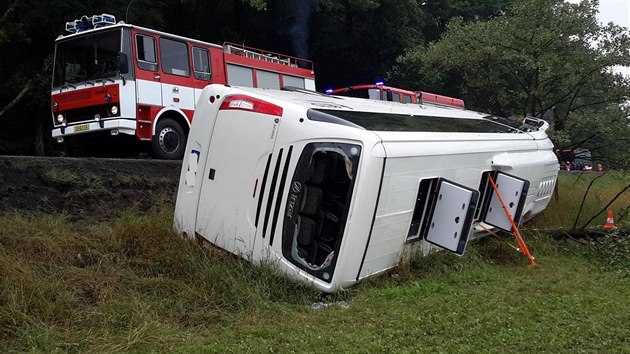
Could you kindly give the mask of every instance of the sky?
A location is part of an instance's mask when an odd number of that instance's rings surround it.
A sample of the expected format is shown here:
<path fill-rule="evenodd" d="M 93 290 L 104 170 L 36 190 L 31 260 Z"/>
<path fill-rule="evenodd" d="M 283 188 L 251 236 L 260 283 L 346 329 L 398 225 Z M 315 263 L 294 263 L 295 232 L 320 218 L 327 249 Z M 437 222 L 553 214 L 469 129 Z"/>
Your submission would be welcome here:
<path fill-rule="evenodd" d="M 600 0 L 600 5 L 599 7 L 600 13 L 597 15 L 601 22 L 605 23 L 612 22 L 616 24 L 621 26 L 630 27 L 630 0 Z"/>

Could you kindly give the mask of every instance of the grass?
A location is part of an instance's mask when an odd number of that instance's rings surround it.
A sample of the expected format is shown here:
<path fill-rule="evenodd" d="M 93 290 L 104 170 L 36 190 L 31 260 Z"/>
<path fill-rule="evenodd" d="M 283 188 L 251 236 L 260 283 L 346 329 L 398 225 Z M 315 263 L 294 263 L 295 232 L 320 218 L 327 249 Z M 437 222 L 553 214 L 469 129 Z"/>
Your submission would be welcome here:
<path fill-rule="evenodd" d="M 436 352 L 629 352 L 630 314 L 630 235 L 619 232 L 599 243 L 585 244 L 551 238 L 531 230 L 526 236 L 528 245 L 540 265 L 531 269 L 524 258 L 510 249 L 503 241 L 492 238 L 470 245 L 464 258 L 442 253 L 413 259 L 391 272 L 333 296 L 325 296 L 304 285 L 275 274 L 266 266 L 255 266 L 229 255 L 197 247 L 194 243 L 179 238 L 171 232 L 172 214 L 167 210 L 149 214 L 127 213 L 113 222 L 73 223 L 64 215 L 37 218 L 14 215 L 0 218 L 0 352 L 15 351 L 52 352 L 331 352 Z M 320 302 L 329 305 L 316 310 L 312 305 Z M 573 222 L 569 216 L 559 226 Z M 571 184 L 561 180 L 561 187 Z"/>
<path fill-rule="evenodd" d="M 589 184 L 601 174 L 587 173 L 582 174 L 576 173 L 560 173 L 558 181 L 558 191 L 543 214 L 536 218 L 532 226 L 540 228 L 572 228 Z M 590 190 L 586 195 L 584 206 L 577 223 L 577 227 L 582 227 L 591 217 L 596 215 L 621 191 L 630 184 L 630 174 L 611 172 L 606 175 L 594 181 Z M 628 222 L 629 215 L 620 219 L 621 213 L 626 212 L 630 209 L 630 190 L 626 190 L 608 209 L 613 210 L 617 220 Z M 589 228 L 599 226 L 606 222 L 607 213 L 603 212 L 589 224 Z"/>

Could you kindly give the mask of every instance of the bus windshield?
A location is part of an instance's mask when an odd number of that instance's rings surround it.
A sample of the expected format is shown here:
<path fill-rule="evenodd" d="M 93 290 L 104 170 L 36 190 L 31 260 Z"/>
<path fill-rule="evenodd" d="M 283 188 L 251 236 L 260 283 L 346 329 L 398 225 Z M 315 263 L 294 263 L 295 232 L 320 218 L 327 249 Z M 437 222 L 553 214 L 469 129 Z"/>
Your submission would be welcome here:
<path fill-rule="evenodd" d="M 107 78 L 118 75 L 118 56 L 121 51 L 121 32 L 119 28 L 118 30 L 103 31 L 83 35 L 72 38 L 68 40 L 58 42 L 56 46 L 54 71 L 53 76 L 53 87 L 99 79 Z"/>

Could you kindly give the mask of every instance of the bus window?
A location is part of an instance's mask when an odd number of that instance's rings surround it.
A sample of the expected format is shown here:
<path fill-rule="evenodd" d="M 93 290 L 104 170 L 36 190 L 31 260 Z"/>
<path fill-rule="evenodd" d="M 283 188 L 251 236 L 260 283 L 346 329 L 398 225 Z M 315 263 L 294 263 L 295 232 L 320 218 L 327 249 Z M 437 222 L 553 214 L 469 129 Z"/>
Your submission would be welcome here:
<path fill-rule="evenodd" d="M 188 51 L 186 43 L 172 40 L 164 38 L 160 38 L 160 54 L 162 61 L 162 70 L 164 73 L 182 76 L 189 76 L 190 72 L 188 56 Z"/>
<path fill-rule="evenodd" d="M 136 45 L 137 51 L 138 67 L 146 70 L 157 71 L 157 61 L 155 45 L 155 39 L 152 37 L 141 35 L 136 35 Z"/>
<path fill-rule="evenodd" d="M 211 69 L 209 59 L 209 55 L 208 50 L 202 48 L 194 47 L 192 49 L 193 61 L 194 77 L 199 80 L 210 81 L 211 79 Z"/>

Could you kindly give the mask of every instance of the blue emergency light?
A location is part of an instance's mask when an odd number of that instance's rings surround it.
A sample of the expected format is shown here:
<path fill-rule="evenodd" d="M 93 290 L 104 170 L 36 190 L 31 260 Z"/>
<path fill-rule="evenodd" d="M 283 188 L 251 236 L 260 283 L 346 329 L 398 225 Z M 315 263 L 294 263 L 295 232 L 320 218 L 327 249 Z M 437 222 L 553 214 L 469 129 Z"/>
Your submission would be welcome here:
<path fill-rule="evenodd" d="M 90 17 L 86 16 L 83 16 L 79 19 L 70 22 L 66 22 L 66 31 L 73 33 L 77 33 L 79 32 L 112 25 L 114 25 L 116 22 L 115 16 L 107 14 L 103 14 L 101 15 L 94 15 Z"/>

